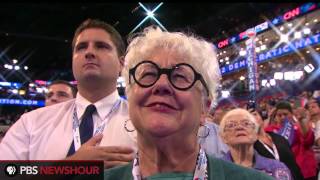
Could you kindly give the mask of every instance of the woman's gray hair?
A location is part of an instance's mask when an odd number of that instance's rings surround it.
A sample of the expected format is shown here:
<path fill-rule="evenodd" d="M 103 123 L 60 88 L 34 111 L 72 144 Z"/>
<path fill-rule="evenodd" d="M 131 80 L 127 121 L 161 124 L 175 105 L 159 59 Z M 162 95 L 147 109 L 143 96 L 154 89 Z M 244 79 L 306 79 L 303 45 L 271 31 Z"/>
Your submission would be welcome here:
<path fill-rule="evenodd" d="M 208 42 L 201 38 L 194 35 L 188 35 L 184 33 L 180 32 L 167 32 L 163 31 L 158 27 L 152 26 L 144 29 L 144 31 L 140 33 L 130 40 L 125 58 L 125 62 L 122 74 L 124 77 L 126 85 L 126 93 L 128 94 L 130 90 L 129 77 L 129 69 L 133 67 L 159 49 L 163 49 L 172 51 L 184 56 L 185 58 L 185 62 L 191 65 L 197 72 L 201 74 L 208 87 L 210 100 L 216 101 L 217 91 L 221 77 L 220 71 L 216 56 L 215 48 L 213 44 Z"/>
<path fill-rule="evenodd" d="M 241 115 L 245 115 L 248 119 L 250 121 L 254 123 L 255 127 L 255 132 L 258 133 L 259 129 L 259 125 L 256 121 L 254 116 L 248 111 L 245 109 L 240 108 L 236 108 L 236 109 L 231 110 L 224 115 L 220 123 L 219 129 L 220 133 L 224 133 L 224 130 L 226 122 L 227 121 L 229 120 L 230 116 Z"/>

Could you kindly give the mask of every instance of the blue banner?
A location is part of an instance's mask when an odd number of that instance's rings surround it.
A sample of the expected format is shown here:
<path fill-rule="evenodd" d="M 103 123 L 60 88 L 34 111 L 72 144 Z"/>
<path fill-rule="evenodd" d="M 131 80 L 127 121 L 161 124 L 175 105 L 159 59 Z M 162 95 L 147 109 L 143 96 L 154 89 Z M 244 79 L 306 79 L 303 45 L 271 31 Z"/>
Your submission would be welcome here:
<path fill-rule="evenodd" d="M 45 101 L 41 100 L 37 100 L 23 99 L 2 99 L 4 98 L 0 99 L 0 104 L 12 105 L 25 106 L 36 106 L 41 107 L 45 106 Z"/>
<path fill-rule="evenodd" d="M 318 33 L 318 34 L 292 41 L 287 44 L 286 44 L 275 49 L 270 50 L 263 53 L 258 54 L 256 60 L 258 63 L 263 62 L 288 54 L 292 53 L 296 49 L 302 49 L 309 46 L 316 45 L 320 43 L 320 33 Z M 247 67 L 247 62 L 246 60 L 243 56 L 242 58 L 235 62 L 228 65 L 224 66 L 220 69 L 222 75 L 236 71 L 243 68 Z"/>

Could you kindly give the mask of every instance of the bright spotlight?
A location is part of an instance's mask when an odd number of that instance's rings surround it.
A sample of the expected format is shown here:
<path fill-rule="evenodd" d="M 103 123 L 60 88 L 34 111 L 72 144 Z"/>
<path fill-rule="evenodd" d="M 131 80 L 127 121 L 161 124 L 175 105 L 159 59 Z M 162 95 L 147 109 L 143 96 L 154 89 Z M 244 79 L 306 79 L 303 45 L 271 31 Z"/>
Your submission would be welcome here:
<path fill-rule="evenodd" d="M 17 59 L 13 59 L 13 64 L 17 64 L 18 62 L 18 60 Z"/>
<path fill-rule="evenodd" d="M 284 27 L 282 25 L 280 28 L 280 31 L 283 31 L 284 29 Z"/>
<path fill-rule="evenodd" d="M 261 84 L 264 88 L 265 87 L 268 81 L 265 79 L 264 78 L 261 82 Z"/>
<path fill-rule="evenodd" d="M 229 59 L 229 57 L 226 57 L 225 60 L 228 61 Z"/>
<path fill-rule="evenodd" d="M 292 23 L 290 23 L 289 22 L 288 27 L 292 27 Z"/>
<path fill-rule="evenodd" d="M 274 79 L 283 80 L 283 73 L 281 72 L 275 72 L 274 75 Z"/>
<path fill-rule="evenodd" d="M 290 71 L 286 72 L 284 74 L 284 80 L 294 80 L 294 72 Z"/>
<path fill-rule="evenodd" d="M 303 71 L 295 71 L 294 74 L 294 80 L 298 80 L 302 78 L 301 77 L 303 76 Z"/>
<path fill-rule="evenodd" d="M 4 68 L 8 69 L 8 64 L 6 64 L 5 63 Z"/>
<path fill-rule="evenodd" d="M 238 78 L 242 81 L 246 79 L 245 78 L 244 76 L 240 76 L 240 78 Z"/>
<path fill-rule="evenodd" d="M 230 96 L 230 92 L 228 90 L 224 90 L 220 92 L 223 94 L 221 94 L 223 98 L 228 98 Z"/>
<path fill-rule="evenodd" d="M 303 31 L 304 35 L 305 33 L 306 35 L 311 33 L 311 32 L 310 28 L 304 28 Z"/>
<path fill-rule="evenodd" d="M 295 32 L 294 34 L 294 38 L 297 39 L 301 38 L 302 36 L 301 32 Z"/>
<path fill-rule="evenodd" d="M 245 56 L 247 54 L 245 50 L 241 50 L 239 53 L 240 56 Z"/>
<path fill-rule="evenodd" d="M 11 70 L 13 69 L 13 66 L 11 65 L 7 65 L 7 68 Z"/>
<path fill-rule="evenodd" d="M 270 79 L 270 81 L 269 81 L 271 86 L 275 86 L 276 84 L 276 80 L 274 79 Z"/>
<path fill-rule="evenodd" d="M 310 72 L 314 71 L 315 67 L 311 64 L 308 64 L 304 66 L 304 70 L 308 73 L 312 73 Z"/>
<path fill-rule="evenodd" d="M 229 61 L 227 61 L 226 63 L 228 66 L 229 62 Z"/>
<path fill-rule="evenodd" d="M 15 71 L 16 70 L 20 70 L 20 66 L 16 66 L 18 65 L 14 66 Z"/>
<path fill-rule="evenodd" d="M 220 61 L 221 64 L 223 61 L 223 59 L 218 60 Z"/>
<path fill-rule="evenodd" d="M 286 34 L 281 34 L 280 39 L 281 42 L 288 42 L 288 35 Z"/>
<path fill-rule="evenodd" d="M 266 45 L 263 45 L 260 47 L 261 51 L 266 50 Z"/>
<path fill-rule="evenodd" d="M 153 18 L 154 17 L 154 13 L 151 11 L 147 11 L 147 16 L 151 18 Z"/>
<path fill-rule="evenodd" d="M 18 94 L 18 90 L 16 89 L 12 89 L 12 93 L 14 94 Z"/>
<path fill-rule="evenodd" d="M 260 52 L 260 48 L 258 47 L 254 50 L 258 53 Z"/>
<path fill-rule="evenodd" d="M 24 66 L 24 69 L 27 70 L 28 70 L 28 66 Z"/>

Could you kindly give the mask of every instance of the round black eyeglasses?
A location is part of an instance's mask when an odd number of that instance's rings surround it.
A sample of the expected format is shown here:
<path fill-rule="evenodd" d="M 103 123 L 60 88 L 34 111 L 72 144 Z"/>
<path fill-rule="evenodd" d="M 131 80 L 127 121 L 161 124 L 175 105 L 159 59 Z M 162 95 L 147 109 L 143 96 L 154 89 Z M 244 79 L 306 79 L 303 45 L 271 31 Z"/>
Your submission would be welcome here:
<path fill-rule="evenodd" d="M 193 67 L 186 63 L 180 63 L 175 65 L 171 68 L 160 68 L 158 65 L 151 61 L 146 60 L 139 63 L 134 67 L 129 70 L 129 82 L 131 85 L 131 75 L 135 82 L 140 86 L 144 88 L 150 87 L 154 85 L 158 80 L 162 74 L 166 74 L 170 82 L 174 88 L 184 91 L 190 89 L 195 83 L 198 79 L 202 83 L 205 88 L 208 95 L 209 95 L 208 88 L 201 74 L 195 71 Z"/>

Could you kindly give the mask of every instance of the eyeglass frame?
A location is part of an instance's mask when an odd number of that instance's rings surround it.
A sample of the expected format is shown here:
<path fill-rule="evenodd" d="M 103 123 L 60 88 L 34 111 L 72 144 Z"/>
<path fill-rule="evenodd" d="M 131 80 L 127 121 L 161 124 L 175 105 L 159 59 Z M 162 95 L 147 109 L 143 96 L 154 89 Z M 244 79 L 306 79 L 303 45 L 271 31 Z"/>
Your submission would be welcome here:
<path fill-rule="evenodd" d="M 229 128 L 226 128 L 226 125 L 231 123 L 226 122 L 228 123 L 225 123 L 223 131 L 224 129 L 224 131 L 229 130 L 233 130 L 240 126 L 246 128 L 250 128 L 255 129 L 256 125 L 255 123 L 249 120 L 244 120 L 242 121 L 237 122 L 233 121 L 232 122 L 233 124 L 237 124 L 233 127 L 231 128 L 227 127 Z M 246 122 L 250 122 L 247 124 L 250 124 L 250 126 L 245 126 L 242 124 Z"/>
<path fill-rule="evenodd" d="M 130 76 L 133 76 L 134 81 L 141 87 L 146 88 L 153 86 L 160 78 L 162 74 L 166 74 L 169 81 L 172 86 L 176 89 L 183 91 L 185 91 L 189 89 L 194 85 L 197 80 L 201 80 L 200 81 L 204 87 L 208 96 L 209 96 L 209 91 L 206 83 L 203 78 L 201 74 L 196 71 L 190 64 L 184 63 L 179 63 L 175 65 L 171 68 L 161 68 L 155 63 L 149 60 L 145 60 L 140 62 L 132 68 L 129 69 L 129 83 L 131 84 L 131 78 Z M 188 86 L 184 88 L 180 88 L 175 85 L 174 84 L 171 79 L 171 74 L 177 66 L 178 67 L 182 65 L 185 65 L 191 68 L 191 69 L 194 73 L 195 77 L 194 76 L 194 81 Z M 149 85 L 144 85 L 142 84 L 136 79 L 135 74 L 137 68 L 142 64 L 144 64 L 145 63 L 149 63 L 155 66 L 156 67 L 158 76 L 154 82 Z"/>

